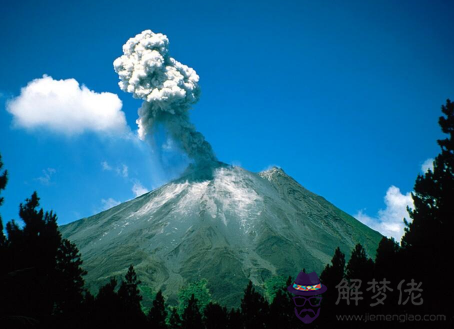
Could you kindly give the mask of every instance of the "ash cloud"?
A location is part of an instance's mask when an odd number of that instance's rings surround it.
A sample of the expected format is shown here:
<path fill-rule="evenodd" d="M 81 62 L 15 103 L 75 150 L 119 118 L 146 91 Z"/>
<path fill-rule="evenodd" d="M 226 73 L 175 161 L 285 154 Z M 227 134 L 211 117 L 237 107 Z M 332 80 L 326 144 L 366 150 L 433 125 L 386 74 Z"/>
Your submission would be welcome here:
<path fill-rule="evenodd" d="M 155 134 L 159 125 L 163 125 L 170 135 L 196 163 L 216 161 L 212 147 L 190 121 L 189 112 L 191 106 L 197 102 L 200 96 L 199 77 L 193 69 L 177 61 L 169 55 L 169 41 L 166 35 L 146 30 L 127 41 L 123 48 L 123 55 L 114 61 L 114 68 L 120 79 L 119 85 L 122 90 L 131 93 L 133 97 L 145 100 L 138 112 L 139 116 L 136 122 L 139 128 L 139 136 L 143 141 L 146 136 Z"/>

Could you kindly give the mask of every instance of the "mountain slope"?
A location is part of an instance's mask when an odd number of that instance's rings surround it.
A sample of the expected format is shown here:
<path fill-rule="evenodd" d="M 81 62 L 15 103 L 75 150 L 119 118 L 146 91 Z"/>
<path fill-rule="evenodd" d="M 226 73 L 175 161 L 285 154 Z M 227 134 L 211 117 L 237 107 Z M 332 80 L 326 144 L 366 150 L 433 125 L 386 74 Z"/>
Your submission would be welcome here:
<path fill-rule="evenodd" d="M 219 164 L 215 166 L 190 170 L 183 177 L 135 199 L 124 203 L 94 216 L 71 223 L 60 228 L 63 236 L 76 243 L 83 256 L 84 268 L 89 272 L 85 280 L 93 288 L 105 283 L 112 276 L 123 276 L 129 264 L 133 264 L 142 282 L 164 292 L 171 302 L 175 302 L 179 289 L 191 282 L 206 278 L 214 299 L 226 305 L 237 305 L 249 278 L 257 285 L 272 275 L 295 275 L 303 268 L 320 272 L 330 260 L 337 245 L 348 255 L 356 243 L 362 243 L 369 255 L 373 257 L 381 235 L 340 210 L 321 197 L 305 189 L 280 169 L 275 168 L 256 174 L 240 168 Z"/>

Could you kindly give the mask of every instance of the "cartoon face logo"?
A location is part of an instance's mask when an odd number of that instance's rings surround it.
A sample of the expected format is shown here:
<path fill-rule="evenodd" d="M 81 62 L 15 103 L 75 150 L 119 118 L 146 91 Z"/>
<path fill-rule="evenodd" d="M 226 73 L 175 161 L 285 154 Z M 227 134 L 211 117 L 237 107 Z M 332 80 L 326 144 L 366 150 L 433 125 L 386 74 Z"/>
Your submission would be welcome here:
<path fill-rule="evenodd" d="M 302 271 L 298 275 L 293 285 L 291 285 L 286 289 L 293 294 L 296 295 L 293 299 L 295 307 L 294 309 L 296 317 L 304 323 L 308 324 L 313 322 L 320 315 L 320 307 L 322 299 L 322 295 L 327 289 L 327 287 L 321 284 L 317 274 L 314 272 L 307 274 Z"/>

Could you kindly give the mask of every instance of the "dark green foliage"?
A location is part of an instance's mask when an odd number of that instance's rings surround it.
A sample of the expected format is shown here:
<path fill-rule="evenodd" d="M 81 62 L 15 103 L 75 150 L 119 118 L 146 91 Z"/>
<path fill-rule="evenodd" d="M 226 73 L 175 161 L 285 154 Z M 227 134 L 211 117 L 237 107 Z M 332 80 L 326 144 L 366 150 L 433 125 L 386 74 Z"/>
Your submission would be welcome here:
<path fill-rule="evenodd" d="M 185 329 L 198 329 L 202 328 L 203 325 L 202 318 L 199 307 L 198 306 L 197 300 L 195 299 L 194 295 L 192 295 L 188 302 L 188 304 L 183 313 L 182 318 L 182 327 Z"/>
<path fill-rule="evenodd" d="M 292 300 L 292 295 L 287 291 L 287 287 L 293 283 L 291 277 L 289 277 L 286 282 L 284 287 L 278 290 L 269 308 L 269 318 L 268 322 L 267 327 L 272 329 L 289 328 L 295 327 L 294 324 L 298 321 L 294 315 L 294 304 Z"/>
<path fill-rule="evenodd" d="M 59 314 L 66 314 L 81 308 L 84 296 L 84 281 L 83 276 L 87 274 L 87 272 L 81 268 L 82 264 L 81 255 L 76 246 L 67 239 L 63 239 L 61 244 L 57 252 L 56 261 L 56 273 L 54 285 L 55 287 L 55 302 L 54 313 Z"/>
<path fill-rule="evenodd" d="M 243 328 L 243 324 L 241 312 L 239 309 L 235 309 L 233 307 L 229 313 L 229 322 L 228 328 Z"/>
<path fill-rule="evenodd" d="M 245 329 L 254 328 L 265 328 L 268 321 L 269 306 L 264 297 L 256 291 L 251 281 L 249 281 L 248 285 L 245 290 L 244 295 L 241 301 L 241 309 L 242 317 Z"/>
<path fill-rule="evenodd" d="M 29 200 L 28 198 L 25 204 L 21 204 L 19 214 L 25 226 L 21 229 L 14 221 L 7 223 L 8 243 L 8 262 L 5 270 L 9 273 L 8 291 L 13 295 L 17 294 L 22 295 L 17 297 L 8 296 L 7 299 L 13 299 L 8 304 L 8 313 L 16 313 L 20 310 L 25 310 L 24 313 L 36 318 L 44 319 L 54 312 L 55 301 L 56 261 L 57 251 L 61 242 L 61 236 L 57 228 L 56 215 L 51 212 L 46 212 L 37 209 L 39 205 L 39 199 L 35 191 Z M 23 280 L 34 283 L 29 287 L 24 287 Z M 14 304 L 13 300 L 18 301 L 18 305 Z"/>
<path fill-rule="evenodd" d="M 138 287 L 141 282 L 137 278 L 133 265 L 130 265 L 126 274 L 124 280 L 119 288 L 118 295 L 121 305 L 120 319 L 120 323 L 127 325 L 136 326 L 138 327 L 144 325 L 147 319 L 141 309 L 141 305 L 140 303 L 142 299 L 139 288 Z"/>
<path fill-rule="evenodd" d="M 415 210 L 409 210 L 410 217 L 414 220 L 407 224 L 406 232 L 402 239 L 403 256 L 406 267 L 412 268 L 415 278 L 423 282 L 425 296 L 430 302 L 430 310 L 444 311 L 452 314 L 454 295 L 454 289 L 446 289 L 441 296 L 434 282 L 450 282 L 452 278 L 452 256 L 453 252 L 452 235 L 454 228 L 454 108 L 454 102 L 447 100 L 446 105 L 442 106 L 442 111 L 444 115 L 440 117 L 439 122 L 443 133 L 448 134 L 447 139 L 437 140 L 442 152 L 434 159 L 433 169 L 417 177 L 412 195 Z"/>
<path fill-rule="evenodd" d="M 0 272 L 0 315 L 12 321 L 11 326 L 21 326 L 20 319 L 28 319 L 26 323 L 34 323 L 44 325 L 56 325 L 60 323 L 70 323 L 69 327 L 77 327 L 80 322 L 79 312 L 83 309 L 84 291 L 84 282 L 82 276 L 87 273 L 81 268 L 82 262 L 77 248 L 67 240 L 63 240 L 57 226 L 57 216 L 52 212 L 46 212 L 39 208 L 39 197 L 35 191 L 19 208 L 19 215 L 24 224 L 21 228 L 14 220 L 6 224 L 7 238 L 3 235 L 3 226 L 0 218 L 0 261 L 2 265 Z M 5 171 L 0 177 L 0 192 L 5 187 L 7 176 Z M 0 156 L 0 170 L 3 164 Z M 4 200 L 0 197 L 0 204 Z"/>
<path fill-rule="evenodd" d="M 210 302 L 205 308 L 204 313 L 204 323 L 206 329 L 225 329 L 229 328 L 229 316 L 228 312 L 226 308 L 214 303 Z"/>
<path fill-rule="evenodd" d="M 5 269 L 7 241 L 7 240 L 4 234 L 3 229 L 4 229 L 1 214 L 0 217 L 0 275 L 7 271 Z M 0 155 L 0 207 L 3 203 L 4 199 L 1 195 L 2 190 L 4 190 L 6 186 L 7 182 L 7 172 L 6 170 L 1 173 L 2 167 L 3 169 L 3 164 L 1 154 Z"/>
<path fill-rule="evenodd" d="M 374 263 L 372 259 L 368 258 L 364 249 L 361 244 L 357 244 L 352 252 L 350 259 L 346 267 L 346 275 L 345 275 L 348 280 L 357 279 L 362 280 L 363 284 L 369 281 L 373 278 L 374 270 Z"/>
<path fill-rule="evenodd" d="M 180 315 L 179 317 L 178 309 L 174 307 L 170 309 L 170 315 L 168 321 L 168 327 L 174 329 L 178 329 L 182 328 L 182 323 Z"/>
<path fill-rule="evenodd" d="M 327 326 L 335 326 L 337 322 L 335 318 L 335 314 L 341 314 L 345 313 L 345 305 L 341 304 L 339 305 L 335 305 L 338 295 L 337 286 L 345 276 L 345 268 L 346 264 L 345 257 L 338 246 L 335 251 L 332 259 L 331 264 L 327 264 L 320 276 L 321 283 L 328 287 L 327 291 L 323 294 L 321 314 L 318 323 Z"/>
<path fill-rule="evenodd" d="M 136 273 L 132 264 L 130 266 L 126 275 L 125 274 L 125 279 L 122 283 L 118 292 L 119 297 L 123 304 L 127 309 L 136 311 L 140 309 L 140 303 L 142 299 L 138 285 L 142 282 L 137 279 Z"/>
<path fill-rule="evenodd" d="M 202 280 L 188 284 L 188 285 L 181 289 L 178 295 L 179 297 L 179 314 L 181 315 L 187 306 L 190 299 L 193 294 L 197 302 L 199 308 L 202 313 L 205 307 L 211 302 L 211 295 L 209 290 L 207 286 L 207 279 L 202 279 Z"/>
<path fill-rule="evenodd" d="M 284 289 L 282 288 L 286 288 L 286 278 L 283 276 L 272 276 L 266 280 L 264 284 L 265 288 L 265 295 L 269 303 L 272 303 L 278 291 Z"/>
<path fill-rule="evenodd" d="M 376 255 L 375 264 L 375 269 L 374 273 L 377 280 L 380 280 L 384 278 L 388 280 L 395 281 L 401 277 L 400 273 L 404 270 L 401 266 L 402 263 L 400 259 L 400 246 L 393 238 L 389 239 L 390 238 L 383 237 L 378 246 Z"/>
<path fill-rule="evenodd" d="M 341 251 L 338 246 L 335 251 L 334 255 L 331 261 L 331 264 L 327 264 L 323 272 L 321 273 L 320 278 L 321 282 L 327 286 L 332 288 L 336 285 L 342 280 L 344 276 L 345 266 L 345 255 Z"/>
<path fill-rule="evenodd" d="M 117 282 L 115 278 L 111 278 L 110 282 L 100 288 L 98 293 L 94 301 L 93 306 L 92 315 L 90 321 L 94 327 L 113 327 L 118 324 L 118 319 L 122 311 L 122 307 L 120 299 L 116 291 Z"/>
<path fill-rule="evenodd" d="M 166 321 L 167 315 L 167 313 L 164 299 L 161 290 L 159 290 L 153 302 L 153 305 L 150 310 L 148 314 L 148 321 L 152 328 L 157 329 L 166 329 L 167 327 Z"/>

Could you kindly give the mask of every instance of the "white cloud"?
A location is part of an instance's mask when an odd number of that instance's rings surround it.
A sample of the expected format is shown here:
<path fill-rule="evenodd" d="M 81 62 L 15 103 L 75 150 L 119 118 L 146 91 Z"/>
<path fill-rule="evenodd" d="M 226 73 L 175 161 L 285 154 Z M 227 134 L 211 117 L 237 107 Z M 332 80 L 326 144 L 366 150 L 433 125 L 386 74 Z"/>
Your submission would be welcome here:
<path fill-rule="evenodd" d="M 137 197 L 144 194 L 148 192 L 148 189 L 144 187 L 139 181 L 135 182 L 132 188 L 132 192 L 134 193 L 135 197 Z"/>
<path fill-rule="evenodd" d="M 388 190 L 384 199 L 386 207 L 385 209 L 381 209 L 375 217 L 370 217 L 361 210 L 357 213 L 354 217 L 366 225 L 379 232 L 383 235 L 388 237 L 392 237 L 399 243 L 404 233 L 404 226 L 403 219 L 405 218 L 410 221 L 409 215 L 407 211 L 407 207 L 414 208 L 413 202 L 411 197 L 411 193 L 402 194 L 399 188 L 392 186 L 388 188 Z"/>
<path fill-rule="evenodd" d="M 122 164 L 121 170 L 117 173 L 126 178 L 127 176 L 128 178 L 128 166 L 127 166 L 124 164 Z M 119 169 L 118 167 L 117 169 Z"/>
<path fill-rule="evenodd" d="M 92 131 L 100 134 L 111 135 L 124 135 L 129 132 L 121 102 L 117 95 L 105 92 L 99 93 L 90 90 L 84 85 L 80 86 L 76 79 L 55 80 L 51 77 L 45 75 L 40 79 L 36 79 L 28 83 L 26 87 L 22 88 L 19 96 L 7 102 L 6 108 L 14 117 L 13 121 L 16 126 L 28 129 L 43 128 L 69 136 L 81 134 L 86 131 Z"/>
<path fill-rule="evenodd" d="M 103 210 L 106 210 L 111 208 L 120 204 L 121 202 L 118 201 L 113 199 L 114 198 L 109 198 L 107 199 L 102 199 L 101 201 Z"/>
<path fill-rule="evenodd" d="M 47 186 L 50 185 L 52 176 L 56 173 L 56 170 L 53 168 L 49 168 L 42 170 L 43 175 L 35 179 L 37 180 L 42 184 Z"/>
<path fill-rule="evenodd" d="M 127 165 L 123 164 L 120 164 L 122 165 L 116 167 L 112 167 L 107 161 L 105 161 L 101 162 L 102 171 L 114 171 L 116 174 L 125 178 L 127 178 L 129 174 L 129 169 Z"/>
<path fill-rule="evenodd" d="M 433 163 L 434 159 L 432 158 L 428 158 L 430 159 L 425 160 L 423 164 L 421 166 L 421 170 L 424 174 L 425 173 L 430 169 L 433 173 Z"/>
<path fill-rule="evenodd" d="M 103 161 L 102 163 L 101 161 L 102 170 L 105 171 L 109 171 L 113 170 L 111 166 L 105 161 Z"/>

